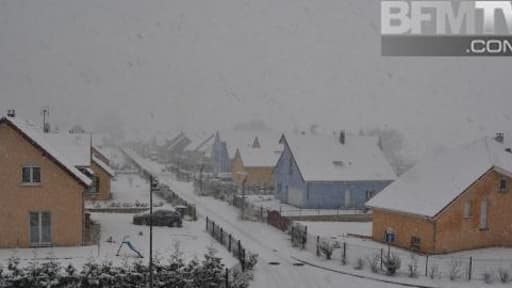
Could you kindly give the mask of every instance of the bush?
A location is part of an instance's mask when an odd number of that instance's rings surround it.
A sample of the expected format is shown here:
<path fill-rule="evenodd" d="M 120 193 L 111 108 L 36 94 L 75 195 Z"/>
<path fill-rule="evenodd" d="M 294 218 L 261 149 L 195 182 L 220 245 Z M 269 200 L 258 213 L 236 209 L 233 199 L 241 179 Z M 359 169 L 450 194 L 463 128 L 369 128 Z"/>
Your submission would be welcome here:
<path fill-rule="evenodd" d="M 400 269 L 401 265 L 401 260 L 399 256 L 393 253 L 389 255 L 385 257 L 384 256 L 383 264 L 386 268 L 387 274 L 391 276 L 396 274 L 396 271 Z"/>
<path fill-rule="evenodd" d="M 355 270 L 362 270 L 364 267 L 364 261 L 363 259 L 359 257 L 356 262 L 355 266 L 354 267 Z"/>
<path fill-rule="evenodd" d="M 510 282 L 510 273 L 506 269 L 500 268 L 498 272 L 499 278 L 502 283 L 506 283 Z"/>
<path fill-rule="evenodd" d="M 332 244 L 327 241 L 322 241 L 319 245 L 320 252 L 325 256 L 327 260 L 330 260 L 332 256 L 334 248 L 333 248 Z"/>
<path fill-rule="evenodd" d="M 412 278 L 417 278 L 418 276 L 418 258 L 415 254 L 411 254 L 410 256 L 410 260 L 408 265 L 408 269 L 409 277 Z"/>
<path fill-rule="evenodd" d="M 438 266 L 434 264 L 429 267 L 429 271 L 428 275 L 430 279 L 434 279 L 439 278 L 439 271 Z"/>
<path fill-rule="evenodd" d="M 462 276 L 462 262 L 457 260 L 452 259 L 450 262 L 449 267 L 449 279 L 452 281 L 454 281 L 461 278 Z"/>
<path fill-rule="evenodd" d="M 114 288 L 124 287 L 139 288 L 145 288 L 149 272 L 146 262 L 138 261 L 131 263 L 127 260 L 118 266 L 109 261 L 98 263 L 92 258 L 88 259 L 81 269 L 77 269 L 71 264 L 63 267 L 57 262 L 45 262 L 31 261 L 26 267 L 20 268 L 18 258 L 13 256 L 8 261 L 7 272 L 0 265 L 0 287 L 60 287 L 64 288 L 73 287 L 80 287 L 87 288 L 91 287 Z M 153 267 L 155 287 L 175 287 L 179 288 L 192 287 L 223 287 L 226 274 L 225 266 L 220 262 L 220 258 L 216 257 L 214 249 L 210 249 L 201 262 L 195 259 L 185 263 L 181 257 L 178 243 L 167 265 L 156 256 Z M 244 273 L 230 273 L 230 286 L 237 288 L 247 288 L 252 277 L 252 271 Z"/>
<path fill-rule="evenodd" d="M 374 273 L 377 273 L 379 269 L 380 259 L 381 258 L 379 253 L 376 253 L 372 256 L 368 256 L 367 261 L 371 271 Z"/>
<path fill-rule="evenodd" d="M 484 272 L 482 275 L 483 281 L 487 284 L 491 284 L 493 281 L 493 277 L 491 272 Z"/>

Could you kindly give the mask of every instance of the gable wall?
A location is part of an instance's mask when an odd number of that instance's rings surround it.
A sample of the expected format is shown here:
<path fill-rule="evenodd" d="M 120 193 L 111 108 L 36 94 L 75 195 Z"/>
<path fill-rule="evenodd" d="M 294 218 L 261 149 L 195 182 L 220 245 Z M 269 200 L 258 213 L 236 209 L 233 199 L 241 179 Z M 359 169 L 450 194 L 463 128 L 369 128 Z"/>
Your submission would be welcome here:
<path fill-rule="evenodd" d="M 98 193 L 93 194 L 89 193 L 86 193 L 85 196 L 87 200 L 104 201 L 110 199 L 111 185 L 111 176 L 102 168 L 95 162 L 91 160 L 91 169 L 94 171 L 95 175 L 99 177 L 99 186 Z"/>
<path fill-rule="evenodd" d="M 491 170 L 475 183 L 438 217 L 437 224 L 437 229 L 436 252 L 441 253 L 491 246 L 512 246 L 512 190 L 510 187 L 506 193 L 499 193 L 499 182 L 501 177 L 506 177 L 492 170 Z M 488 199 L 488 220 L 489 228 L 484 230 L 480 230 L 480 204 L 483 199 Z M 464 219 L 464 204 L 467 200 L 472 202 L 472 216 L 468 219 Z M 508 178 L 508 186 L 512 185 L 512 179 Z"/>
<path fill-rule="evenodd" d="M 4 123 L 0 125 L 0 247 L 29 247 L 29 212 L 38 212 L 47 211 L 51 212 L 52 230 L 52 243 L 57 246 L 72 246 L 81 245 L 82 241 L 83 215 L 83 194 L 84 188 L 66 171 L 50 159 L 44 156 L 42 152 L 27 141 L 16 130 Z M 21 181 L 21 173 L 22 167 L 27 164 L 33 164 L 41 167 L 41 185 L 35 186 L 22 186 Z"/>

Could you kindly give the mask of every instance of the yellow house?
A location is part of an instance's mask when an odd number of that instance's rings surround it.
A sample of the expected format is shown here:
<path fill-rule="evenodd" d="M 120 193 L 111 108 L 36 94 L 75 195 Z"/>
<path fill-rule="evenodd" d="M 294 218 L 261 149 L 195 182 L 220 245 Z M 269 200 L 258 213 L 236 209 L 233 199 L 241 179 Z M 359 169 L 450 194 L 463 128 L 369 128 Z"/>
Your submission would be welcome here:
<path fill-rule="evenodd" d="M 91 135 L 84 133 L 48 133 L 43 135 L 47 140 L 60 154 L 65 156 L 73 165 L 92 180 L 92 184 L 85 194 L 85 200 L 100 201 L 109 200 L 111 197 L 111 180 L 114 175 L 114 171 L 110 168 L 108 158 L 92 145 Z"/>
<path fill-rule="evenodd" d="M 19 119 L 12 116 L 0 118 L 0 248 L 55 246 L 75 246 L 83 244 L 85 227 L 84 206 L 84 193 L 93 182 L 77 169 L 72 163 L 49 144 L 42 133 Z"/>
<path fill-rule="evenodd" d="M 93 180 L 95 189 L 89 190 L 86 194 L 86 200 L 100 201 L 111 200 L 111 181 L 115 174 L 113 170 L 109 165 L 108 159 L 99 150 L 92 146 L 92 154 L 91 169 L 94 173 Z"/>
<path fill-rule="evenodd" d="M 272 172 L 274 167 L 277 162 L 282 151 L 279 143 L 262 146 L 258 137 L 255 137 L 251 146 L 246 146 L 238 147 L 235 153 L 234 159 L 232 161 L 232 176 L 235 183 L 241 188 L 245 179 L 246 188 L 251 189 L 264 188 L 271 189 L 273 184 Z"/>

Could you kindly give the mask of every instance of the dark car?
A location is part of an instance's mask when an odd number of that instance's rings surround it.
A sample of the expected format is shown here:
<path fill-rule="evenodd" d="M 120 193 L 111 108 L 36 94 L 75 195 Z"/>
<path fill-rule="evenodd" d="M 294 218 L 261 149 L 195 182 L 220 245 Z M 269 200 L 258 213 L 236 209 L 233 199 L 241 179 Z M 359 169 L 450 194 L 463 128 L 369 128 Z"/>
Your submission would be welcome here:
<path fill-rule="evenodd" d="M 172 210 L 155 210 L 152 215 L 152 224 L 155 226 L 181 227 L 182 227 L 182 218 L 180 213 Z M 150 213 L 145 213 L 143 214 L 138 214 L 133 217 L 133 224 L 138 225 L 150 225 Z"/>

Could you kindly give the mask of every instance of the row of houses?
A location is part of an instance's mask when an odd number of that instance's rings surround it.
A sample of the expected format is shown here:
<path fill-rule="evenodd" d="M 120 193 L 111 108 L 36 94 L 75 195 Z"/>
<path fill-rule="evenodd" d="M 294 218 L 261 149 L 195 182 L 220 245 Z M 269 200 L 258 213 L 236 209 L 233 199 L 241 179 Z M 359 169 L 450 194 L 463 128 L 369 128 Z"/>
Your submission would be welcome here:
<path fill-rule="evenodd" d="M 347 134 L 343 131 L 336 135 L 312 135 L 287 133 L 283 134 L 265 132 L 257 133 L 234 133 L 227 136 L 217 133 L 214 139 L 212 156 L 213 170 L 217 173 L 230 173 L 235 183 L 248 186 L 271 187 L 275 195 L 280 201 L 302 208 L 329 209 L 360 209 L 364 207 L 364 203 L 392 182 L 396 177 L 394 171 L 385 158 L 379 146 L 379 138 Z"/>
<path fill-rule="evenodd" d="M 9 116 L 0 116 L 0 248 L 13 247 L 68 246 L 76 246 L 84 244 L 85 235 L 88 231 L 84 201 L 89 200 L 97 201 L 109 199 L 111 179 L 115 172 L 110 168 L 108 160 L 98 147 L 93 146 L 91 136 L 82 134 L 56 134 L 46 133 L 40 128 L 18 118 L 11 112 Z"/>
<path fill-rule="evenodd" d="M 245 185 L 272 185 L 275 197 L 284 202 L 301 208 L 344 209 L 370 208 L 372 212 L 372 239 L 428 254 L 438 254 L 478 248 L 498 246 L 512 246 L 512 225 L 510 220 L 512 203 L 512 143 L 507 142 L 502 133 L 453 148 L 440 150 L 428 155 L 398 179 L 382 154 L 378 138 L 340 133 L 336 137 L 287 133 L 279 136 L 263 133 L 241 136 L 225 136 L 217 134 L 214 139 L 212 157 L 214 170 L 218 172 L 231 173 L 234 181 L 240 185 L 245 178 Z"/>

